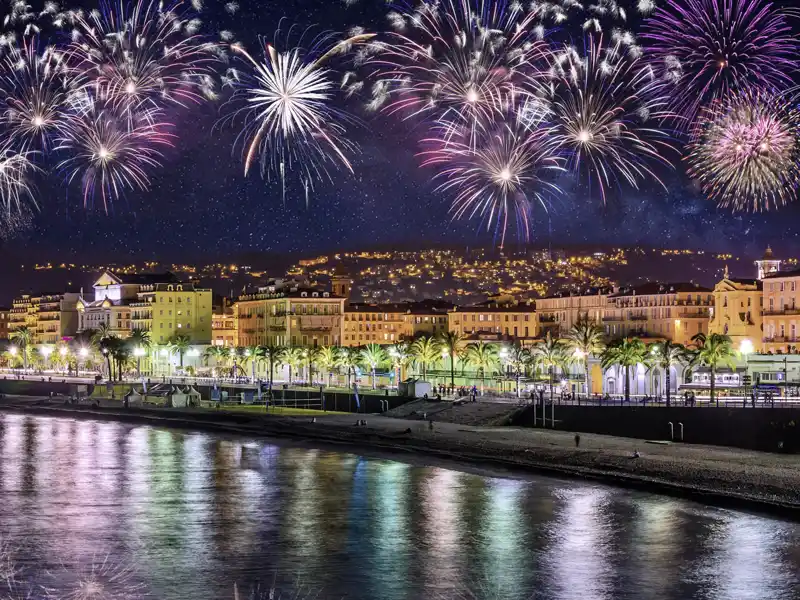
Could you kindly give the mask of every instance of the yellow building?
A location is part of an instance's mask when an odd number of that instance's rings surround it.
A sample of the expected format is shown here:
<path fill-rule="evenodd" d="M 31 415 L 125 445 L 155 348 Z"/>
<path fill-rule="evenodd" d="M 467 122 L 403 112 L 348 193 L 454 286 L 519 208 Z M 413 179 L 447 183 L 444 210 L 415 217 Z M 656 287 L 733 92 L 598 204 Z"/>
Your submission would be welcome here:
<path fill-rule="evenodd" d="M 0 340 L 8 339 L 8 327 L 10 319 L 10 315 L 11 309 L 3 307 L 0 307 Z"/>
<path fill-rule="evenodd" d="M 454 308 L 452 304 L 435 300 L 427 300 L 418 302 L 390 304 L 351 304 L 345 307 L 343 323 L 343 346 L 360 346 L 372 343 L 386 345 L 396 343 L 401 340 L 408 340 L 423 336 L 437 336 L 448 331 L 448 311 Z"/>
<path fill-rule="evenodd" d="M 532 341 L 537 335 L 537 322 L 535 309 L 533 304 L 503 304 L 495 302 L 486 302 L 474 306 L 453 308 L 448 314 L 449 322 L 449 330 L 471 340 L 499 341 L 506 340 L 517 340 L 524 343 Z"/>
<path fill-rule="evenodd" d="M 340 345 L 342 338 L 342 320 L 345 298 L 332 295 L 328 292 L 294 281 L 277 281 L 259 288 L 256 292 L 240 296 L 235 306 L 235 315 L 237 323 L 237 346 L 263 345 L 298 346 L 317 346 Z"/>
<path fill-rule="evenodd" d="M 235 347 L 237 340 L 237 335 L 236 318 L 233 305 L 224 297 L 221 305 L 214 307 L 212 314 L 212 345 L 230 347 Z"/>
<path fill-rule="evenodd" d="M 76 309 L 76 304 L 79 297 L 78 293 L 67 292 L 54 294 L 23 295 L 13 300 L 12 308 L 8 316 L 8 333 L 25 326 L 31 330 L 34 344 L 54 344 L 63 339 L 74 336 L 78 327 L 78 315 Z"/>
<path fill-rule="evenodd" d="M 592 288 L 583 293 L 569 292 L 564 292 L 536 300 L 536 307 L 537 321 L 539 334 L 543 336 L 549 332 L 553 337 L 562 338 L 566 336 L 575 323 L 582 319 L 588 319 L 600 326 L 604 325 L 602 319 L 608 306 L 608 296 L 614 292 L 609 288 Z"/>
<path fill-rule="evenodd" d="M 763 289 L 763 348 L 764 352 L 783 353 L 797 352 L 800 341 L 798 337 L 798 325 L 800 325 L 800 270 L 767 273 L 762 281 Z"/>
<path fill-rule="evenodd" d="M 762 322 L 762 282 L 756 279 L 738 279 L 729 277 L 726 267 L 724 278 L 715 285 L 713 293 L 714 300 L 708 330 L 708 334 L 721 334 L 730 336 L 736 349 L 740 348 L 744 340 L 748 340 L 756 351 L 761 349 L 763 335 Z"/>
<path fill-rule="evenodd" d="M 192 282 L 180 282 L 172 273 L 154 274 L 118 274 L 106 272 L 93 284 L 95 298 L 91 301 L 81 298 L 78 305 L 80 331 L 99 328 L 104 323 L 111 332 L 119 337 L 128 337 L 133 330 L 149 331 L 153 344 L 166 344 L 177 335 L 186 335 L 193 345 L 202 345 L 211 343 L 212 293 L 210 289 L 197 288 Z"/>
<path fill-rule="evenodd" d="M 632 336 L 655 340 L 665 339 L 681 344 L 688 345 L 692 343 L 691 338 L 699 333 L 708 333 L 710 310 L 713 305 L 713 296 L 710 289 L 690 283 L 680 283 L 664 284 L 652 282 L 620 290 L 609 295 L 607 305 L 602 318 L 606 336 L 611 339 Z"/>

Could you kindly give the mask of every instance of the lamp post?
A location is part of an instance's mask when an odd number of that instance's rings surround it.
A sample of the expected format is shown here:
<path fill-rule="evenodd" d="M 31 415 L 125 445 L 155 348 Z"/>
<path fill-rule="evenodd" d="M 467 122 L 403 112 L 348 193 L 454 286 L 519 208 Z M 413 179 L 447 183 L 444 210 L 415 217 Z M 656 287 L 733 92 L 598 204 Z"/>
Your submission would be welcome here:
<path fill-rule="evenodd" d="M 40 348 L 40 352 L 43 356 L 45 360 L 45 368 L 48 366 L 49 358 L 53 351 L 53 348 L 49 346 L 43 346 Z"/>
<path fill-rule="evenodd" d="M 88 348 L 82 347 L 81 347 L 78 354 L 85 369 L 85 361 L 88 356 L 89 352 Z M 80 373 L 80 364 L 79 362 L 78 369 L 78 376 Z"/>
<path fill-rule="evenodd" d="M 588 400 L 589 395 L 588 382 L 588 363 L 585 362 L 586 354 L 582 349 L 576 348 L 574 354 L 575 359 L 580 361 L 584 363 L 584 393 Z"/>
<path fill-rule="evenodd" d="M 164 348 L 163 348 L 159 351 L 159 355 L 162 357 L 168 357 L 169 353 L 168 349 Z M 167 368 L 167 373 L 169 374 L 171 370 L 171 361 L 167 358 L 168 367 Z"/>
<path fill-rule="evenodd" d="M 64 362 L 64 369 L 65 373 L 66 373 L 68 366 L 68 362 L 64 359 L 66 359 L 68 352 L 68 348 L 65 346 L 63 346 L 59 348 L 59 353 L 61 357 Z"/>
<path fill-rule="evenodd" d="M 448 356 L 450 356 L 449 352 L 447 349 L 443 349 L 441 353 L 442 359 L 443 364 L 446 364 L 446 359 L 447 361 Z M 454 367 L 451 363 L 451 372 Z M 454 357 L 451 357 L 451 361 L 454 360 Z"/>
<path fill-rule="evenodd" d="M 752 341 L 748 339 L 743 339 L 740 344 L 739 350 L 740 354 L 744 355 L 746 360 L 745 377 L 745 382 L 751 379 L 749 372 L 749 355 L 754 352 L 754 347 Z M 746 407 L 747 397 L 748 393 L 747 386 L 745 386 L 745 396 L 744 403 Z"/>
<path fill-rule="evenodd" d="M 12 345 L 13 346 L 10 346 L 8 351 L 15 360 L 18 352 L 18 348 L 17 347 Z M 13 368 L 12 366 L 12 370 L 13 372 Z"/>
<path fill-rule="evenodd" d="M 137 377 L 141 377 L 141 357 L 145 355 L 145 350 L 141 346 L 137 346 L 134 350 L 133 353 L 137 360 Z"/>

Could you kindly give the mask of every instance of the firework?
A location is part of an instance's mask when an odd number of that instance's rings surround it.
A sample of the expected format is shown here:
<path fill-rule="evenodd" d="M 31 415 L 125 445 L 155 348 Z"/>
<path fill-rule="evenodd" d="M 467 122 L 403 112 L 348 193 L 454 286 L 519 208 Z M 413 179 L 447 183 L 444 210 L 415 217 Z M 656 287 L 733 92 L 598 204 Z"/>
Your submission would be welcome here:
<path fill-rule="evenodd" d="M 93 559 L 89 565 L 73 568 L 64 567 L 50 574 L 53 582 L 43 586 L 47 598 L 55 598 L 59 600 L 134 600 L 151 597 L 145 585 L 138 581 L 136 570 L 129 565 L 130 561 L 124 562 L 117 562 L 106 556 L 103 560 Z"/>
<path fill-rule="evenodd" d="M 654 161 L 668 164 L 662 156 L 670 147 L 666 133 L 653 123 L 665 119 L 664 100 L 652 91 L 654 80 L 652 72 L 636 54 L 632 56 L 621 40 L 606 48 L 601 37 L 594 39 L 589 35 L 586 56 L 582 56 L 575 49 L 567 48 L 557 59 L 551 91 L 553 125 L 561 148 L 568 152 L 571 169 L 579 174 L 585 173 L 598 184 L 604 203 L 606 198 L 606 188 L 615 181 L 622 180 L 635 187 L 646 177 L 660 181 L 647 164 Z"/>
<path fill-rule="evenodd" d="M 438 136 L 424 141 L 433 147 L 423 153 L 423 165 L 437 167 L 436 179 L 441 181 L 436 191 L 454 193 L 451 211 L 454 218 L 478 218 L 485 222 L 487 229 L 495 228 L 503 246 L 510 222 L 514 222 L 521 238 L 528 239 L 530 235 L 530 218 L 534 203 L 547 210 L 547 196 L 558 192 L 558 188 L 544 179 L 549 172 L 562 170 L 561 161 L 554 153 L 552 130 L 546 127 L 530 127 L 529 119 L 520 116 L 529 114 L 529 110 L 522 110 L 505 121 L 497 120 L 481 128 L 477 137 L 471 124 L 460 121 L 441 121 L 436 129 Z"/>
<path fill-rule="evenodd" d="M 699 136 L 688 146 L 689 173 L 701 186 L 707 196 L 734 210 L 759 211 L 779 207 L 794 199 L 800 178 L 800 113 L 794 105 L 779 96 L 768 93 L 744 93 L 712 104 L 701 113 Z"/>
<path fill-rule="evenodd" d="M 370 105 L 372 109 L 384 108 L 388 113 L 401 113 L 406 118 L 423 115 L 436 120 L 453 110 L 463 118 L 488 119 L 507 110 L 503 103 L 534 94 L 540 89 L 549 65 L 550 53 L 547 45 L 541 38 L 545 33 L 540 21 L 544 13 L 539 9 L 525 10 L 520 3 L 501 0 L 443 0 L 439 2 L 423 2 L 415 8 L 392 11 L 388 16 L 394 30 L 387 41 L 374 44 L 366 63 L 376 69 L 377 90 Z"/>
<path fill-rule="evenodd" d="M 153 109 L 161 109 L 167 104 L 185 105 L 198 102 L 214 91 L 208 88 L 213 65 L 216 60 L 215 46 L 198 34 L 199 22 L 185 7 L 185 3 L 179 1 L 171 5 L 153 1 L 125 3 L 121 0 L 116 4 L 104 5 L 102 10 L 74 14 L 70 59 L 84 79 L 84 85 L 92 88 L 97 97 L 107 102 L 117 111 L 126 111 L 131 114 L 145 114 Z"/>
<path fill-rule="evenodd" d="M 352 172 L 352 166 L 346 155 L 355 148 L 345 137 L 348 116 L 331 105 L 337 86 L 332 72 L 323 65 L 332 57 L 347 52 L 352 46 L 366 41 L 374 36 L 368 34 L 360 34 L 334 43 L 329 35 L 318 38 L 312 49 L 307 51 L 299 47 L 280 53 L 273 45 L 265 45 L 264 61 L 258 61 L 238 45 L 233 47 L 252 65 L 253 73 L 239 72 L 237 79 L 230 82 L 236 89 L 234 97 L 246 105 L 234 114 L 244 114 L 245 126 L 241 135 L 245 140 L 244 170 L 246 175 L 257 156 L 261 157 L 262 173 L 276 173 L 285 181 L 285 173 L 296 165 L 301 171 L 305 182 L 324 174 L 327 162 L 339 162 Z"/>
<path fill-rule="evenodd" d="M 11 215 L 27 208 L 29 203 L 35 205 L 32 185 L 28 182 L 30 177 L 37 169 L 31 161 L 32 152 L 19 152 L 8 139 L 7 140 L 0 145 L 0 211 L 6 215 Z"/>
<path fill-rule="evenodd" d="M 646 22 L 645 35 L 648 57 L 662 80 L 664 89 L 670 94 L 670 111 L 683 117 L 684 126 L 691 126 L 702 107 L 733 92 L 754 91 L 787 85 L 794 70 L 799 46 L 783 11 L 762 0 L 675 0 L 662 4 Z"/>
<path fill-rule="evenodd" d="M 74 91 L 73 81 L 63 55 L 52 46 L 46 47 L 42 53 L 38 53 L 33 40 L 25 39 L 21 46 L 11 45 L 0 64 L 0 90 L 5 108 L 2 115 L 2 122 L 12 141 L 24 150 L 34 149 L 46 152 L 49 148 L 54 134 L 64 121 L 70 96 Z"/>
<path fill-rule="evenodd" d="M 160 166 L 161 148 L 172 144 L 172 135 L 167 132 L 169 126 L 161 121 L 156 111 L 150 111 L 133 119 L 127 114 L 123 114 L 89 99 L 88 104 L 77 116 L 68 120 L 66 125 L 59 134 L 56 150 L 65 152 L 69 155 L 57 167 L 65 174 L 68 182 L 81 181 L 84 206 L 92 205 L 97 195 L 101 198 L 104 210 L 108 213 L 111 202 L 131 189 L 146 190 L 149 186 L 149 173 Z"/>

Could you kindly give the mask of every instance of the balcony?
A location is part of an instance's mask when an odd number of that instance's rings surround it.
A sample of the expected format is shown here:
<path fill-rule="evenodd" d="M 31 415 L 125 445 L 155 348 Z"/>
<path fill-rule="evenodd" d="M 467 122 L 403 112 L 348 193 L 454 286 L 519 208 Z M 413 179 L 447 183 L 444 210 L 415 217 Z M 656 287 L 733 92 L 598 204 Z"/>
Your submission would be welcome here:
<path fill-rule="evenodd" d="M 539 322 L 542 323 L 555 323 L 557 320 L 555 315 L 539 315 Z"/>
<path fill-rule="evenodd" d="M 800 315 L 800 308 L 794 307 L 790 307 L 786 305 L 783 310 L 763 310 L 762 313 L 763 316 L 787 316 Z"/>
<path fill-rule="evenodd" d="M 800 337 L 794 336 L 795 337 L 789 336 L 775 336 L 771 337 L 766 337 L 762 339 L 766 343 L 796 343 L 800 342 Z"/>

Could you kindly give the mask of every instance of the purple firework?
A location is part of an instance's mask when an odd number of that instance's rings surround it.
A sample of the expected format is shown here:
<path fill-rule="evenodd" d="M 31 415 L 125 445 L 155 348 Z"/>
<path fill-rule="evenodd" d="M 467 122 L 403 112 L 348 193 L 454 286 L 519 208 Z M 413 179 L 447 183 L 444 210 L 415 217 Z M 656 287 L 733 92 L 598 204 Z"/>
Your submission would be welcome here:
<path fill-rule="evenodd" d="M 800 45 L 788 22 L 787 12 L 761 0 L 674 0 L 659 7 L 645 25 L 646 52 L 652 65 L 662 79 L 664 91 L 670 98 L 669 111 L 681 116 L 686 127 L 691 127 L 701 109 L 712 101 L 723 97 L 730 92 L 754 92 L 775 86 L 781 87 L 790 83 Z"/>

